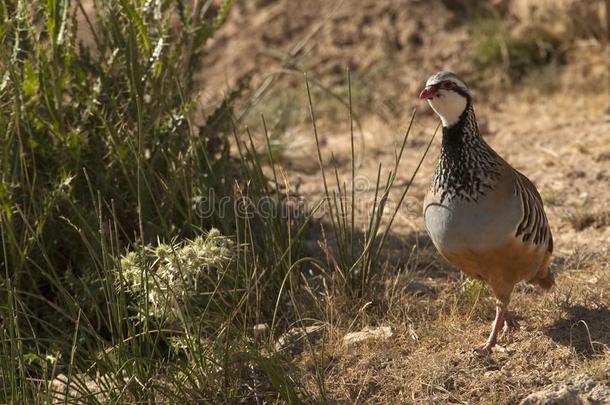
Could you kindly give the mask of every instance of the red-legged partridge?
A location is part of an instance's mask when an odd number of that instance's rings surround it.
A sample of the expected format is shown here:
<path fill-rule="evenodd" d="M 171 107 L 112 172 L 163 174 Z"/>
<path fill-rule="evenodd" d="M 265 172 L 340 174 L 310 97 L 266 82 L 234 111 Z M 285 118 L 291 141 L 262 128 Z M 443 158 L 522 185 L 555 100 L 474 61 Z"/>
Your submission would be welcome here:
<path fill-rule="evenodd" d="M 509 330 L 518 326 L 513 316 L 507 309 L 514 286 L 521 281 L 527 281 L 546 289 L 553 287 L 554 278 L 548 267 L 553 247 L 553 240 L 540 195 L 530 180 L 512 167 L 495 152 L 480 135 L 472 103 L 472 98 L 467 85 L 453 73 L 442 71 L 431 76 L 420 95 L 420 99 L 426 99 L 432 108 L 441 119 L 443 127 L 442 148 L 434 177 L 424 202 L 424 217 L 427 230 L 435 246 L 443 257 L 468 275 L 484 281 L 491 289 L 496 298 L 496 314 L 488 340 L 479 350 L 488 354 L 497 341 L 498 332 L 504 326 Z"/>

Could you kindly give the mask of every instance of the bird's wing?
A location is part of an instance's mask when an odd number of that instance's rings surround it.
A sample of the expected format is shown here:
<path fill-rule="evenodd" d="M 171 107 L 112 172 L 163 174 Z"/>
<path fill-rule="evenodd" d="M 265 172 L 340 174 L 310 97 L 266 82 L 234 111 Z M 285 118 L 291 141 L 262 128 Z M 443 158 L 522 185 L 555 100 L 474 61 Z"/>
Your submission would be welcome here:
<path fill-rule="evenodd" d="M 522 241 L 531 243 L 535 245 L 546 245 L 549 252 L 553 252 L 553 240 L 552 235 L 545 212 L 541 196 L 534 185 L 526 176 L 515 170 L 514 193 L 520 198 L 522 206 L 522 218 L 517 228 L 515 236 L 521 237 Z"/>

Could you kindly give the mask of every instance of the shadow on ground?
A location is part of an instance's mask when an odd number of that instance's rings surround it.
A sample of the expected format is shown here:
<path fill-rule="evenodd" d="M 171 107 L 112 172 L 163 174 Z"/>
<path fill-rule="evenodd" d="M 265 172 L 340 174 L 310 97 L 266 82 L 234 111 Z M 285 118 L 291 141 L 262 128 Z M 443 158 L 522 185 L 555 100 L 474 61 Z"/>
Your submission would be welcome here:
<path fill-rule="evenodd" d="M 546 330 L 546 334 L 556 342 L 563 345 L 573 347 L 577 353 L 586 357 L 590 357 L 602 351 L 606 348 L 610 347 L 610 309 L 605 307 L 589 308 L 580 305 L 576 305 L 567 309 L 567 316 L 558 320 Z"/>

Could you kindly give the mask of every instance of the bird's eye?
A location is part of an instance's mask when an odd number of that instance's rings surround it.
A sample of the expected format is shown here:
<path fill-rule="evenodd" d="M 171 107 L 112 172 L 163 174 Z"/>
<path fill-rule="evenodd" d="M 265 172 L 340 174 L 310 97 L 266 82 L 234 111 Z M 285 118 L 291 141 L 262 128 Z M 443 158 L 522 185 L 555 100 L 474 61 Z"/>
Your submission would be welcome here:
<path fill-rule="evenodd" d="M 455 87 L 455 83 L 451 81 L 447 80 L 441 83 L 441 87 L 444 89 L 453 89 Z"/>

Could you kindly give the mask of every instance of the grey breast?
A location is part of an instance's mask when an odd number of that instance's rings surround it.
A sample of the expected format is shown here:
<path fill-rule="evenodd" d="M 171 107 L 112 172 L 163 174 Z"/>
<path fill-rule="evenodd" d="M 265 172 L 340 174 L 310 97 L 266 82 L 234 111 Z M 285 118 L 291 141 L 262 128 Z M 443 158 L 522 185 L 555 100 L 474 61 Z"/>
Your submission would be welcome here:
<path fill-rule="evenodd" d="M 498 190 L 490 190 L 484 195 L 479 195 L 476 200 L 469 200 L 457 197 L 446 199 L 442 203 L 433 197 L 424 208 L 424 217 L 427 230 L 433 242 L 440 252 L 459 252 L 467 249 L 472 250 L 481 250 L 501 246 L 514 239 L 515 232 L 522 215 L 522 207 L 520 201 L 510 192 L 502 189 Z"/>

